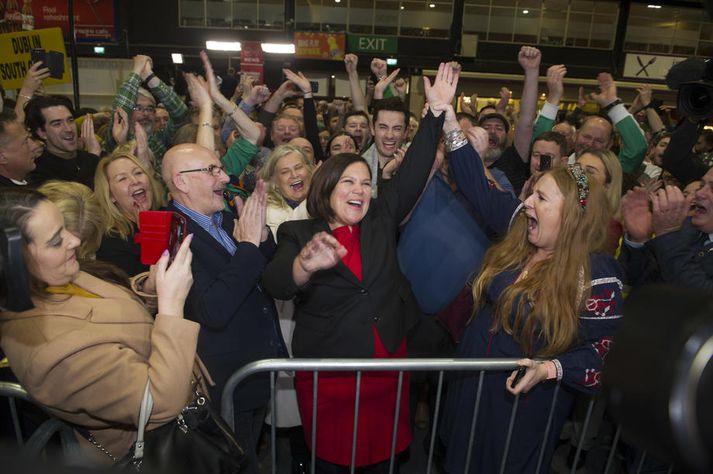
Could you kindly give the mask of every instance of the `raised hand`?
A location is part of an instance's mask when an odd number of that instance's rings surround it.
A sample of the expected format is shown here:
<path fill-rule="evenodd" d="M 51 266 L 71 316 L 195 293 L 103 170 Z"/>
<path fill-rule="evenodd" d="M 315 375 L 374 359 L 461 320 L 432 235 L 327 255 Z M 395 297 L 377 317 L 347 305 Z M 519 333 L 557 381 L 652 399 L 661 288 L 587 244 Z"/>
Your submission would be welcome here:
<path fill-rule="evenodd" d="M 194 104 L 200 108 L 212 106 L 213 102 L 211 96 L 208 83 L 204 78 L 191 73 L 183 73 L 188 87 L 188 92 Z M 217 94 L 220 94 L 219 90 Z"/>
<path fill-rule="evenodd" d="M 499 90 L 500 99 L 495 107 L 497 112 L 501 114 L 501 115 L 505 115 L 506 109 L 510 99 L 513 93 L 506 87 L 501 87 L 500 92 Z"/>
<path fill-rule="evenodd" d="M 638 243 L 642 243 L 648 240 L 653 232 L 652 221 L 652 214 L 649 208 L 649 195 L 644 188 L 639 187 L 635 187 L 624 195 L 621 201 L 621 208 L 624 226 L 631 240 Z"/>
<path fill-rule="evenodd" d="M 648 107 L 650 105 L 652 98 L 652 88 L 648 85 L 643 85 L 637 89 L 638 95 L 642 108 Z"/>
<path fill-rule="evenodd" d="M 345 69 L 348 74 L 357 74 L 358 57 L 354 54 L 346 54 L 344 58 Z"/>
<path fill-rule="evenodd" d="M 586 95 L 585 95 L 583 86 L 580 86 L 578 90 L 578 100 L 577 104 L 578 108 L 583 109 L 586 104 L 588 101 Z"/>
<path fill-rule="evenodd" d="M 145 68 L 147 62 L 151 62 L 152 61 L 150 57 L 145 55 L 137 55 L 133 57 L 133 64 L 132 71 L 138 75 L 141 76 Z M 143 75 L 142 78 L 143 80 Z"/>
<path fill-rule="evenodd" d="M 217 83 L 217 79 L 214 73 L 209 57 L 205 51 L 201 51 L 200 54 L 201 59 L 205 72 L 207 86 L 210 97 L 217 103 L 217 100 L 221 98 L 217 95 L 223 97 L 219 87 Z"/>
<path fill-rule="evenodd" d="M 137 121 L 134 125 L 134 131 L 136 142 L 136 148 L 135 155 L 149 170 L 153 169 L 153 156 L 148 143 L 148 136 L 146 132 L 140 124 Z"/>
<path fill-rule="evenodd" d="M 34 63 L 29 69 L 23 81 L 20 94 L 31 98 L 42 85 L 42 81 L 50 76 L 50 72 L 48 68 L 44 67 L 42 61 Z"/>
<path fill-rule="evenodd" d="M 558 106 L 564 93 L 563 79 L 567 72 L 567 70 L 565 66 L 561 64 L 557 65 L 554 65 L 548 68 L 547 73 L 547 79 L 546 79 L 548 90 L 547 101 L 551 104 Z"/>
<path fill-rule="evenodd" d="M 388 162 L 382 169 L 382 178 L 387 180 L 392 178 L 395 173 L 397 172 L 401 165 L 405 156 L 405 150 L 399 148 L 394 151 L 393 159 Z"/>
<path fill-rule="evenodd" d="M 314 235 L 311 239 L 300 252 L 296 259 L 296 264 L 308 275 L 320 270 L 325 270 L 334 267 L 347 254 L 347 250 L 339 243 L 335 237 L 325 232 L 321 232 Z"/>
<path fill-rule="evenodd" d="M 518 62 L 526 72 L 539 72 L 539 68 L 541 61 L 541 54 L 538 48 L 528 46 L 522 46 L 522 47 L 518 54 Z"/>
<path fill-rule="evenodd" d="M 268 87 L 264 85 L 258 85 L 253 87 L 252 87 L 247 97 L 243 99 L 245 103 L 254 107 L 263 103 L 270 98 L 271 93 Z"/>
<path fill-rule="evenodd" d="M 254 192 L 248 197 L 240 212 L 239 218 L 234 226 L 233 235 L 237 242 L 249 242 L 259 246 L 265 236 L 267 198 L 264 180 L 258 180 L 256 184 Z"/>
<path fill-rule="evenodd" d="M 158 313 L 166 316 L 183 317 L 183 310 L 186 298 L 193 282 L 191 269 L 192 253 L 189 248 L 193 235 L 189 234 L 182 243 L 173 261 L 169 267 L 169 253 L 167 249 L 157 263 L 155 282 L 158 299 Z"/>
<path fill-rule="evenodd" d="M 482 159 L 487 151 L 488 147 L 489 137 L 488 132 L 484 129 L 478 126 L 474 126 L 469 128 L 465 133 L 468 140 L 471 145 Z"/>
<path fill-rule="evenodd" d="M 669 185 L 661 189 L 651 196 L 653 212 L 652 215 L 652 225 L 653 231 L 657 236 L 676 231 L 680 229 L 687 215 L 688 207 L 682 192 L 678 187 Z"/>
<path fill-rule="evenodd" d="M 311 93 L 311 85 L 309 81 L 301 72 L 295 73 L 289 69 L 283 67 L 283 72 L 288 80 L 294 84 L 301 90 L 303 94 L 307 94 Z"/>
<path fill-rule="evenodd" d="M 112 132 L 112 136 L 115 142 L 119 145 L 126 143 L 130 126 L 128 116 L 126 112 L 123 108 L 119 107 L 114 111 L 113 115 Z"/>
<path fill-rule="evenodd" d="M 401 70 L 398 68 L 393 71 L 387 76 L 385 76 L 379 80 L 375 86 L 374 91 L 374 99 L 378 100 L 383 98 L 383 94 L 388 87 L 396 77 Z"/>
<path fill-rule="evenodd" d="M 605 107 L 613 102 L 617 99 L 617 90 L 615 81 L 610 73 L 598 73 L 597 79 L 599 86 L 600 92 L 590 94 L 591 98 L 598 103 L 600 107 Z"/>
<path fill-rule="evenodd" d="M 432 112 L 437 116 L 445 110 L 446 106 L 452 102 L 456 89 L 458 81 L 458 73 L 453 70 L 452 66 L 444 63 L 441 63 L 433 83 L 424 75 L 424 88 L 426 99 Z"/>
<path fill-rule="evenodd" d="M 88 114 L 82 124 L 81 129 L 81 137 L 85 147 L 86 151 L 99 157 L 101 153 L 101 146 L 98 141 L 94 131 L 94 126 L 93 121 L 91 115 Z"/>
<path fill-rule="evenodd" d="M 406 80 L 403 78 L 397 78 L 393 83 L 393 88 L 400 98 L 405 101 L 406 92 L 407 86 Z"/>
<path fill-rule="evenodd" d="M 387 64 L 385 60 L 377 58 L 373 58 L 370 67 L 371 70 L 378 79 L 381 79 L 387 75 Z"/>

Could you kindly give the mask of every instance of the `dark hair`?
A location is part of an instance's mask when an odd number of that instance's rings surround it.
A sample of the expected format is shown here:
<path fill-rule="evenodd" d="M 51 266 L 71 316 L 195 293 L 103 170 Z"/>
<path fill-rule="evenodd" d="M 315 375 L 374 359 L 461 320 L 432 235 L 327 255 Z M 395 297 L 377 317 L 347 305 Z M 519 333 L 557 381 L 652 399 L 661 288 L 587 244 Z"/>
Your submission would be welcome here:
<path fill-rule="evenodd" d="M 533 142 L 533 144 L 539 141 L 555 142 L 559 146 L 560 150 L 560 155 L 564 157 L 567 153 L 567 144 L 566 140 L 563 135 L 557 132 L 548 131 L 539 135 Z"/>
<path fill-rule="evenodd" d="M 495 103 L 489 103 L 485 105 L 478 111 L 478 115 L 480 116 L 483 112 L 485 110 L 491 108 L 497 110 Z"/>
<path fill-rule="evenodd" d="M 376 102 L 373 108 L 372 122 L 375 126 L 378 118 L 379 112 L 384 111 L 401 112 L 404 117 L 404 126 L 408 129 L 409 121 L 409 112 L 404 103 L 399 97 L 391 97 L 376 101 Z"/>
<path fill-rule="evenodd" d="M 498 112 L 490 113 L 483 115 L 479 115 L 478 125 L 482 127 L 485 121 L 489 120 L 494 119 L 501 121 L 505 129 L 506 134 L 510 129 L 510 124 L 506 117 Z"/>
<path fill-rule="evenodd" d="M 67 108 L 73 117 L 75 116 L 74 109 L 71 101 L 67 98 L 62 96 L 51 95 L 49 96 L 36 96 L 28 102 L 25 107 L 25 124 L 34 135 L 38 129 L 44 129 L 46 124 L 46 119 L 41 111 L 47 108 L 57 106 L 63 106 Z"/>
<path fill-rule="evenodd" d="M 473 126 L 477 126 L 478 122 L 476 118 L 472 114 L 465 112 L 460 112 L 456 113 L 456 118 L 459 122 L 464 119 L 467 119 Z"/>
<path fill-rule="evenodd" d="M 331 195 L 345 170 L 352 164 L 361 162 L 366 166 L 371 178 L 371 170 L 366 160 L 359 155 L 352 153 L 340 153 L 323 162 L 321 166 L 316 170 L 311 180 L 307 201 L 307 211 L 313 217 L 320 217 L 329 223 L 334 216 L 334 211 L 331 207 L 330 202 Z"/>
<path fill-rule="evenodd" d="M 5 145 L 8 138 L 7 135 L 7 126 L 16 123 L 17 117 L 14 111 L 10 109 L 5 109 L 0 112 L 0 146 Z"/>
<path fill-rule="evenodd" d="M 0 195 L 0 224 L 4 227 L 15 227 L 19 228 L 23 241 L 25 246 L 33 241 L 28 232 L 28 222 L 35 208 L 42 202 L 49 201 L 46 196 L 35 190 L 23 188 L 6 188 Z M 34 277 L 28 271 L 28 286 L 32 294 L 37 296 L 42 294 L 47 285 Z"/>
<path fill-rule="evenodd" d="M 340 131 L 335 133 L 329 138 L 324 151 L 325 158 L 330 158 L 331 154 L 330 150 L 332 142 L 338 137 L 343 136 L 347 136 L 352 139 L 356 151 L 359 149 L 355 139 L 348 133 L 344 131 Z"/>
<path fill-rule="evenodd" d="M 342 128 L 346 128 L 347 119 L 353 116 L 359 116 L 364 117 L 367 121 L 368 124 L 369 118 L 369 117 L 367 113 L 361 110 L 351 110 L 344 115 L 343 119 Z"/>

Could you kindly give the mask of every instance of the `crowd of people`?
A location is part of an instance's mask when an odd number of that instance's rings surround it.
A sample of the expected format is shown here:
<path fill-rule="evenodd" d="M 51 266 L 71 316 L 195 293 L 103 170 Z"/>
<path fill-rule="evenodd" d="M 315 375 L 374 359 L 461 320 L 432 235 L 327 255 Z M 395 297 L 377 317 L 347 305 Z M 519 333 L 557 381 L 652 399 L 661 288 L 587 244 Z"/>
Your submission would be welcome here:
<path fill-rule="evenodd" d="M 614 78 L 608 72 L 597 75 L 598 91 L 580 95 L 575 111 L 561 111 L 567 67 L 559 63 L 546 69 L 546 98 L 538 113 L 538 90 L 543 58 L 539 49 L 523 45 L 516 59 L 524 74 L 517 111 L 506 88 L 500 101 L 481 107 L 457 94 L 460 64 L 442 62 L 434 79 L 424 77 L 424 109 L 408 111 L 406 82 L 377 57 L 368 66 L 374 78 L 365 92 L 360 87 L 357 56 L 347 53 L 344 63 L 351 87 L 350 99 L 316 100 L 308 77 L 285 68 L 286 80 L 273 91 L 249 77 L 219 79 L 205 53 L 200 54 L 205 74 L 185 73 L 186 97 L 155 75 L 151 58 L 138 54 L 109 111 L 75 110 L 68 98 L 45 94 L 41 83 L 49 74 L 40 62 L 30 68 L 15 102 L 5 98 L 0 118 L 0 224 L 21 230 L 33 310 L 0 312 L 0 346 L 15 377 L 31 396 L 56 416 L 75 425 L 88 464 L 110 464 L 124 456 L 135 439 L 142 395 L 148 379 L 154 403 L 148 429 L 173 421 L 199 387 L 217 407 L 231 374 L 252 361 L 280 357 L 323 358 L 389 358 L 420 357 L 517 358 L 522 370 L 484 374 L 458 373 L 448 379 L 438 436 L 443 448 L 443 472 L 496 472 L 504 453 L 510 412 L 519 395 L 525 393 L 508 457 L 507 472 L 535 472 L 555 386 L 562 385 L 543 457 L 548 466 L 564 426 L 584 394 L 598 394 L 604 365 L 622 316 L 625 292 L 656 281 L 702 289 L 713 288 L 713 158 L 713 133 L 693 117 L 674 122 L 644 84 L 629 107 L 620 100 Z M 316 452 L 316 473 L 346 472 L 353 461 L 366 473 L 389 472 L 393 427 L 396 454 L 408 450 L 429 379 L 406 377 L 401 392 L 397 374 L 372 372 L 361 375 L 355 460 L 351 460 L 357 377 L 348 373 L 296 373 L 277 376 L 277 413 L 269 414 L 270 377 L 252 376 L 234 392 L 236 436 L 248 455 L 245 472 L 259 473 L 258 447 L 265 422 L 273 422 L 289 440 L 293 473 L 308 472 L 311 450 Z M 141 211 L 169 210 L 184 217 L 188 234 L 174 257 L 166 251 L 154 266 L 143 263 L 137 237 Z M 313 425 L 313 388 L 318 387 L 317 422 Z M 597 115 L 583 112 L 588 100 L 599 106 Z M 473 416 L 478 419 L 474 445 L 470 434 Z"/>

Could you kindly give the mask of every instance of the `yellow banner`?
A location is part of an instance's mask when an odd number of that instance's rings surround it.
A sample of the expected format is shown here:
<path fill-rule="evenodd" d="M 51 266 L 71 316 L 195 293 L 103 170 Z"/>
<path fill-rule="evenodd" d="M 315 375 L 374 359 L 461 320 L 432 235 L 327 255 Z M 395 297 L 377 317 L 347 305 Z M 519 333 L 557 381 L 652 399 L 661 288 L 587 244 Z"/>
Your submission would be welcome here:
<path fill-rule="evenodd" d="M 63 58 L 64 72 L 61 79 L 50 78 L 44 79 L 44 84 L 51 85 L 71 82 L 71 71 L 66 53 L 61 29 L 57 27 L 45 29 L 0 34 L 0 82 L 5 90 L 21 88 L 24 79 L 29 68 L 32 64 L 31 57 L 31 50 L 36 49 L 44 50 L 48 54 L 52 54 L 54 58 L 58 58 L 60 52 Z"/>

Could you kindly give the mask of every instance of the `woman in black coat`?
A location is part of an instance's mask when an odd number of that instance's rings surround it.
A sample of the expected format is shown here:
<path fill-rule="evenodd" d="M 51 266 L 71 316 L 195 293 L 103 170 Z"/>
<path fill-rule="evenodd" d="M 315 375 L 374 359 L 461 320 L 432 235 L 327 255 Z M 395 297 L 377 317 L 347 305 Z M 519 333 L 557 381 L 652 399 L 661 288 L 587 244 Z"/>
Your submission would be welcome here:
<path fill-rule="evenodd" d="M 341 154 L 328 159 L 314 175 L 308 198 L 308 211 L 315 219 L 287 222 L 278 229 L 278 250 L 263 274 L 263 285 L 276 299 L 296 298 L 296 326 L 293 338 L 293 352 L 296 357 L 406 357 L 406 333 L 417 322 L 420 311 L 406 279 L 399 270 L 396 251 L 397 227 L 415 204 L 424 186 L 433 163 L 442 124 L 441 113 L 454 96 L 458 75 L 450 65 L 441 64 L 434 85 L 424 78 L 429 109 L 397 175 L 380 191 L 378 200 L 371 201 L 371 176 L 367 162 L 359 155 Z M 339 467 L 351 463 L 355 375 L 323 374 L 319 378 L 317 441 L 318 472 L 339 472 Z M 356 465 L 370 467 L 376 472 L 388 465 L 393 418 L 383 414 L 392 412 L 396 402 L 396 378 L 394 374 L 372 373 L 362 376 L 356 454 Z M 296 386 L 307 442 L 311 444 L 312 374 L 297 373 Z M 402 392 L 396 451 L 404 451 L 410 442 L 406 385 Z"/>

